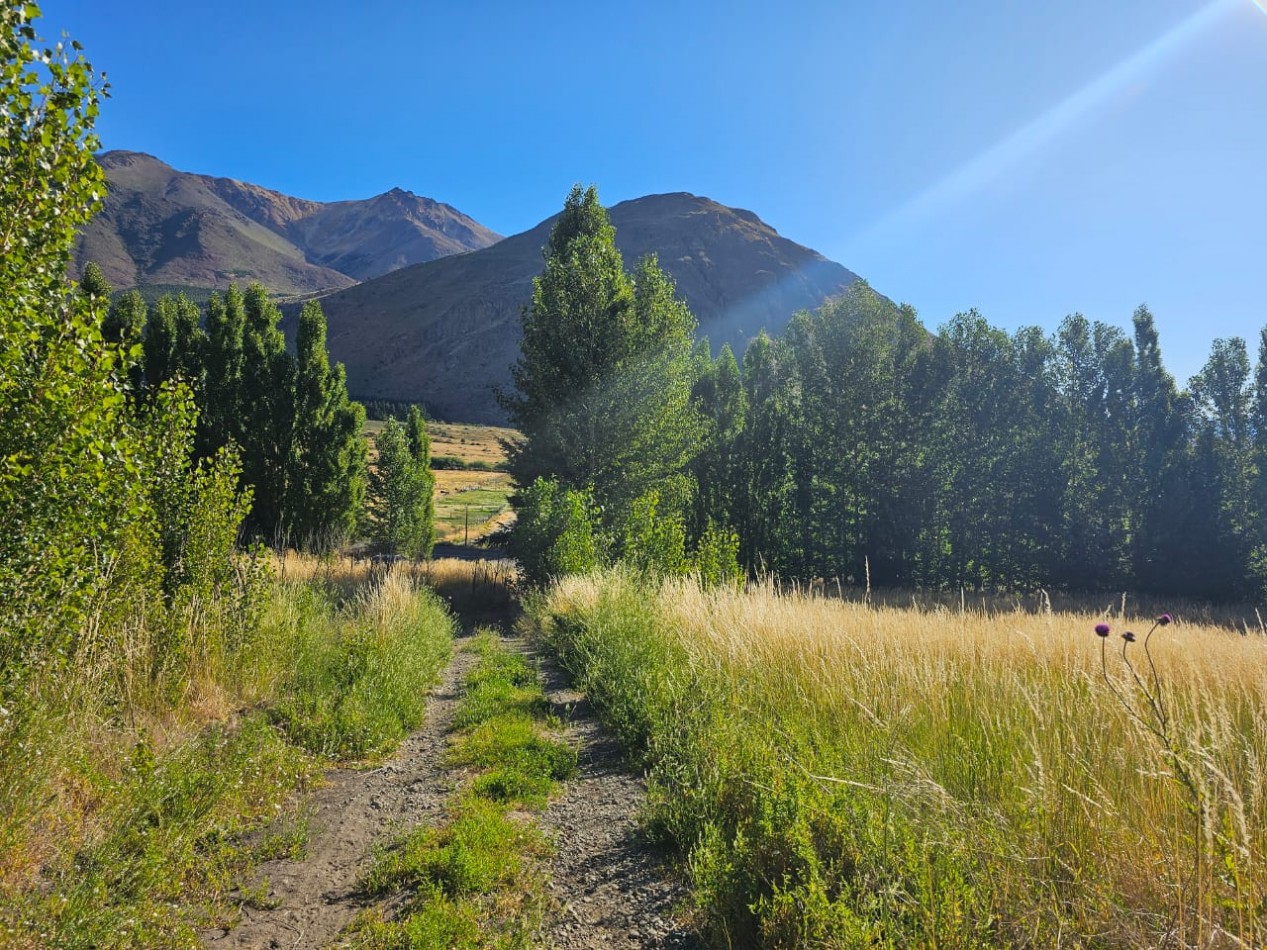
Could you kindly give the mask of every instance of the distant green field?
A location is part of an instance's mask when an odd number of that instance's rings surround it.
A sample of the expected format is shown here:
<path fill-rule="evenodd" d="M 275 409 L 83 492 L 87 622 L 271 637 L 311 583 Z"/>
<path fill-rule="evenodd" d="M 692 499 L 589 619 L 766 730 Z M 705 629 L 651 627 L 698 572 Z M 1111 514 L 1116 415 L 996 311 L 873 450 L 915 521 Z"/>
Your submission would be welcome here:
<path fill-rule="evenodd" d="M 508 496 L 511 489 L 508 478 L 502 478 L 487 487 L 475 487 L 440 495 L 436 498 L 435 519 L 438 538 L 457 540 L 463 538 L 468 520 L 473 538 L 486 532 L 487 523 L 509 510 Z"/>
<path fill-rule="evenodd" d="M 435 524 L 437 541 L 460 542 L 467 538 L 474 541 L 493 530 L 510 517 L 509 496 L 513 490 L 509 474 L 491 469 L 506 458 L 500 441 L 518 437 L 513 430 L 496 427 L 433 422 L 429 424 L 433 457 L 446 456 L 481 465 L 482 469 L 447 468 L 435 470 Z M 370 439 L 376 438 L 385 423 L 370 419 L 363 430 Z"/>

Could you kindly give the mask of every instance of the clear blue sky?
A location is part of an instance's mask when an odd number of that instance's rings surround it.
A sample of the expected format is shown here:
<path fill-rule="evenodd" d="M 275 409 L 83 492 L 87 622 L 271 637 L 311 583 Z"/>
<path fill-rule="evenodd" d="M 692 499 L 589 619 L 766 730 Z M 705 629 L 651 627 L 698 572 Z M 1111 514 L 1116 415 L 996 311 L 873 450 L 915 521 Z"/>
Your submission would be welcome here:
<path fill-rule="evenodd" d="M 912 303 L 931 327 L 972 306 L 1008 329 L 1031 323 L 1051 329 L 1073 311 L 1127 327 L 1134 306 L 1146 301 L 1157 315 L 1166 362 L 1181 380 L 1199 369 L 1215 336 L 1242 335 L 1254 349 L 1267 316 L 1267 0 L 963 0 L 959 2 L 659 2 L 361 2 L 263 0 L 169 5 L 147 0 L 45 0 L 45 33 L 67 29 L 114 85 L 99 127 L 105 147 L 148 151 L 183 170 L 235 177 L 315 200 L 365 197 L 398 186 L 448 202 L 503 234 L 521 231 L 557 210 L 572 181 L 595 182 L 608 204 L 647 193 L 686 190 L 754 211 L 785 235 L 842 262 L 890 297 Z"/>

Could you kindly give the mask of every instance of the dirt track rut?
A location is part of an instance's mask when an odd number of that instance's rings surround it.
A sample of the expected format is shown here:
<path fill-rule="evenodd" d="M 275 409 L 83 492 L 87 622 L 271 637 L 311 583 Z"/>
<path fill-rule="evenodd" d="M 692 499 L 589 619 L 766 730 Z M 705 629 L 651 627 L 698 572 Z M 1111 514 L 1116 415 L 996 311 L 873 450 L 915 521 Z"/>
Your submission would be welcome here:
<path fill-rule="evenodd" d="M 362 906 L 353 889 L 357 878 L 369 865 L 373 845 L 439 811 L 451 788 L 451 774 L 439 767 L 464 674 L 474 664 L 475 655 L 461 650 L 459 639 L 454 656 L 430 694 L 423 726 L 404 741 L 393 758 L 373 770 L 336 769 L 327 774 L 328 783 L 312 794 L 307 805 L 312 817 L 310 845 L 303 859 L 270 861 L 260 866 L 255 880 L 268 882 L 268 898 L 242 907 L 240 923 L 230 931 L 218 930 L 203 934 L 204 945 L 213 948 L 317 948 L 329 945 Z"/>
<path fill-rule="evenodd" d="M 616 742 L 602 726 L 585 696 L 571 689 L 567 679 L 549 657 L 538 656 L 548 695 L 579 752 L 578 771 L 538 819 L 556 845 L 549 872 L 554 907 L 541 945 L 556 950 L 623 950 L 635 948 L 703 948 L 682 912 L 689 892 L 641 830 L 638 818 L 646 793 L 645 781 L 628 770 Z M 237 927 L 202 934 L 207 948 L 285 948 L 311 950 L 329 946 L 364 905 L 353 889 L 359 876 L 368 867 L 374 845 L 439 813 L 453 786 L 454 774 L 440 767 L 464 677 L 477 658 L 458 639 L 453 658 L 430 695 L 423 726 L 403 743 L 396 756 L 375 770 L 336 769 L 310 799 L 311 843 L 303 859 L 271 861 L 257 869 L 256 884 L 267 881 L 267 899 L 244 904 Z M 504 631 L 510 626 L 508 612 L 478 618 Z M 535 651 L 524 640 L 507 638 L 508 646 L 531 654 Z"/>
<path fill-rule="evenodd" d="M 629 772 L 616 740 L 603 728 L 586 697 L 570 688 L 567 678 L 548 657 L 541 657 L 547 695 L 567 724 L 568 734 L 579 747 L 578 773 L 549 805 L 541 820 L 557 844 L 550 886 L 558 906 L 550 924 L 548 946 L 561 950 L 598 950 L 604 948 L 703 948 L 682 910 L 690 894 L 685 885 L 669 871 L 662 853 L 645 837 L 638 819 L 646 794 L 645 781 Z"/>

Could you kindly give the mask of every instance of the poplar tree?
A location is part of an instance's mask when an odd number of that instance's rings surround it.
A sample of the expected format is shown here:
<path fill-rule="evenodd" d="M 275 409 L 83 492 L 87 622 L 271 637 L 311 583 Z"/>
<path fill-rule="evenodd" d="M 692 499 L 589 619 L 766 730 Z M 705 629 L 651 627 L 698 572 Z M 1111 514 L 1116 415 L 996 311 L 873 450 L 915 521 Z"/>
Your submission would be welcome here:
<path fill-rule="evenodd" d="M 108 304 L 112 294 L 112 289 L 99 265 L 94 261 L 89 261 L 85 266 L 79 284 L 80 292 L 89 298 L 101 303 Z"/>
<path fill-rule="evenodd" d="M 118 344 L 132 344 L 139 341 L 147 319 L 148 309 L 144 299 L 138 291 L 133 288 L 113 302 L 102 325 L 102 335 L 106 342 Z"/>
<path fill-rule="evenodd" d="M 362 431 L 365 419 L 363 406 L 348 399 L 344 365 L 330 366 L 326 344 L 326 322 L 319 304 L 310 300 L 302 310 L 297 334 L 292 433 L 286 482 L 285 525 L 292 541 L 302 547 L 323 551 L 353 535 L 364 501 L 366 485 L 366 448 Z"/>
<path fill-rule="evenodd" d="M 690 492 L 682 488 L 682 474 L 698 449 L 701 426 L 691 402 L 692 374 L 690 352 L 695 319 L 675 294 L 673 285 L 652 257 L 639 262 L 632 278 L 625 273 L 612 226 L 594 188 L 576 186 L 571 191 L 545 248 L 545 269 L 535 281 L 532 302 L 522 315 L 522 356 L 511 370 L 516 393 L 501 396 L 501 403 L 526 439 L 509 447 L 509 466 L 516 483 L 525 488 L 539 478 L 556 478 L 566 488 L 589 489 L 604 507 L 606 519 L 619 519 L 631 501 L 650 489 L 664 489 L 681 511 Z"/>
<path fill-rule="evenodd" d="M 429 556 L 434 538 L 434 494 L 435 476 L 431 468 L 431 443 L 425 419 L 417 405 L 411 405 L 407 417 L 405 426 L 410 452 L 419 476 L 424 481 L 422 509 L 420 518 L 425 527 L 425 536 L 424 543 L 425 553 Z"/>
<path fill-rule="evenodd" d="M 231 443 L 242 445 L 242 430 L 246 407 L 241 403 L 244 368 L 244 339 L 246 316 L 242 295 L 236 286 L 230 286 L 223 295 L 213 293 L 207 306 L 204 367 L 206 379 L 205 397 L 198 429 L 197 452 L 201 457 L 210 457 L 222 447 Z"/>
<path fill-rule="evenodd" d="M 369 473 L 369 514 L 373 541 L 382 549 L 416 558 L 429 556 L 433 543 L 432 525 L 429 518 L 431 481 L 419 464 L 411 446 L 408 431 L 396 419 L 389 419 L 376 438 L 377 458 Z"/>
<path fill-rule="evenodd" d="M 694 405 L 703 422 L 703 435 L 701 448 L 691 467 L 697 486 L 692 528 L 697 535 L 703 532 L 710 521 L 729 526 L 736 525 L 738 466 L 739 441 L 743 431 L 746 403 L 741 372 L 730 345 L 725 344 L 716 360 L 712 358 L 707 341 L 700 341 L 696 349 L 696 379 L 693 390 Z"/>
<path fill-rule="evenodd" d="M 0 536 L 0 704 L 16 671 L 61 633 L 74 629 L 98 582 L 98 566 L 116 556 L 132 499 L 125 489 L 133 448 L 124 437 L 127 409 L 117 376 L 128 365 L 116 347 L 101 347 L 101 325 L 108 302 L 103 294 L 74 294 L 65 279 L 75 236 L 99 208 L 105 179 L 92 154 L 100 146 L 93 129 L 104 88 L 76 44 L 45 44 L 36 32 L 37 4 L 0 3 L 0 272 Z"/>
<path fill-rule="evenodd" d="M 145 384 L 152 390 L 169 380 L 180 378 L 189 384 L 202 403 L 206 400 L 204 363 L 207 336 L 200 326 L 200 314 L 197 306 L 184 293 L 177 296 L 163 295 L 151 310 L 146 324 L 143 344 Z"/>
<path fill-rule="evenodd" d="M 138 291 L 133 289 L 112 302 L 101 326 L 101 334 L 105 343 L 122 347 L 129 362 L 127 376 L 132 397 L 138 399 L 143 383 L 143 368 L 134 349 L 139 345 L 148 314 L 148 309 L 144 299 Z"/>
<path fill-rule="evenodd" d="M 285 527 L 284 510 L 294 411 L 294 361 L 286 349 L 285 339 L 280 327 L 281 313 L 260 283 L 249 287 L 244 297 L 245 323 L 242 336 L 242 369 L 238 403 L 243 417 L 237 439 L 243 450 L 243 478 L 254 487 L 254 507 L 250 520 L 254 531 L 272 540 Z"/>

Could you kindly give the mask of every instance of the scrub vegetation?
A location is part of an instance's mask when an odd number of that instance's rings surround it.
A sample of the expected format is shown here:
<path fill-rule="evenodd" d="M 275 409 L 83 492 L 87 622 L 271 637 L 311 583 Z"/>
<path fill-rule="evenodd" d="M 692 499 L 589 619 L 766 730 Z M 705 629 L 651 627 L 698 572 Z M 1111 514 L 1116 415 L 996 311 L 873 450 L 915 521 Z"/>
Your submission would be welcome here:
<path fill-rule="evenodd" d="M 3 781 L 0 785 L 0 946 L 196 948 L 198 928 L 232 925 L 240 906 L 262 898 L 248 883 L 258 862 L 302 853 L 306 837 L 301 795 L 333 761 L 359 761 L 391 750 L 420 720 L 428 687 L 449 656 L 454 623 L 435 595 L 395 573 L 357 587 L 351 598 L 319 583 L 274 581 L 265 575 L 250 596 L 257 608 L 249 626 L 191 630 L 194 653 L 176 696 L 153 685 L 148 671 L 154 659 L 134 630 L 124 660 L 84 657 L 31 683 L 25 700 L 6 709 Z"/>

